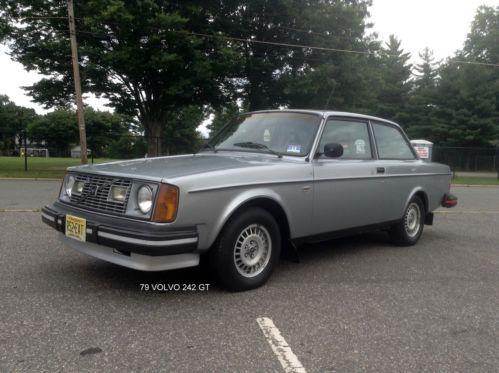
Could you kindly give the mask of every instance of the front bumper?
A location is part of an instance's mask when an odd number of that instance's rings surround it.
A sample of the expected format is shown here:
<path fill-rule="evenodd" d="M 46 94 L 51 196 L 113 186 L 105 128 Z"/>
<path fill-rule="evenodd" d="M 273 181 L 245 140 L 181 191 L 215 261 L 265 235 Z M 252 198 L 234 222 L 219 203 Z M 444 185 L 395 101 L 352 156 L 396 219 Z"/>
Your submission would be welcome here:
<path fill-rule="evenodd" d="M 155 257 L 159 261 L 159 257 L 192 254 L 198 257 L 195 253 L 198 243 L 198 235 L 196 226 L 172 227 L 163 224 L 159 224 L 98 214 L 72 207 L 59 202 L 55 203 L 42 209 L 42 221 L 61 233 L 65 234 L 65 219 L 68 214 L 86 219 L 86 242 L 81 242 L 70 238 L 64 240 L 77 250 L 85 252 L 82 248 L 86 247 L 91 251 L 86 253 L 109 261 L 113 261 L 98 255 L 101 246 L 101 253 L 110 252 L 109 249 L 117 255 L 132 257 Z M 134 268 L 136 266 L 126 265 Z"/>

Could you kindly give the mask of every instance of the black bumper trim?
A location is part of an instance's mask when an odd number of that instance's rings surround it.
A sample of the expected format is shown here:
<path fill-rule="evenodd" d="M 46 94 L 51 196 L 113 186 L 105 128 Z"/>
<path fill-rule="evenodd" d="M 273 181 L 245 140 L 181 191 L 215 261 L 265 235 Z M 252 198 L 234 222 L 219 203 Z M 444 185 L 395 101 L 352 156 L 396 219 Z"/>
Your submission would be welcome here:
<path fill-rule="evenodd" d="M 66 214 L 73 214 L 86 219 L 87 223 L 86 241 L 113 248 L 123 251 L 152 256 L 161 256 L 187 253 L 191 253 L 196 250 L 198 242 L 198 235 L 196 226 L 176 228 L 152 226 L 149 228 L 146 223 L 124 222 L 120 221 L 120 226 L 109 225 L 110 219 L 105 219 L 106 223 L 102 223 L 100 217 L 87 212 L 83 213 L 79 210 L 74 212 L 68 207 L 62 209 L 55 205 L 42 207 L 42 221 L 61 233 L 65 233 L 65 218 Z"/>

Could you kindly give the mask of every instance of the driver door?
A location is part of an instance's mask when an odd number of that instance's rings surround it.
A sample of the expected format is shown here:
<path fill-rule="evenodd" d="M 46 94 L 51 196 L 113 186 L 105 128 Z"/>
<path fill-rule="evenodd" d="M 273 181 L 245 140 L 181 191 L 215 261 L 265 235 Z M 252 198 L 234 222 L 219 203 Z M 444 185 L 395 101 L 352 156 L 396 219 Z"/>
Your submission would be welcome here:
<path fill-rule="evenodd" d="M 326 122 L 313 163 L 314 171 L 314 202 L 313 223 L 314 234 L 319 234 L 375 224 L 383 221 L 382 211 L 384 202 L 386 198 L 384 188 L 385 181 L 383 167 L 377 167 L 377 162 L 369 122 L 360 118 L 330 117 Z M 329 143 L 340 143 L 343 147 L 343 155 L 337 158 L 329 158 L 324 155 L 324 146 Z"/>

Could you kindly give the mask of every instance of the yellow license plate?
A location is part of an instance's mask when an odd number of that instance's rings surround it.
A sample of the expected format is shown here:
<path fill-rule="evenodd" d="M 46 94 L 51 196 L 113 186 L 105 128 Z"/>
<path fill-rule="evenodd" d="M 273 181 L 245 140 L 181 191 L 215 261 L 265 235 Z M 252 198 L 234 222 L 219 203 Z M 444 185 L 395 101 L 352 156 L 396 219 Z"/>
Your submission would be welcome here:
<path fill-rule="evenodd" d="M 66 215 L 66 219 L 65 234 L 68 237 L 81 241 L 86 242 L 86 219 L 70 215 Z"/>

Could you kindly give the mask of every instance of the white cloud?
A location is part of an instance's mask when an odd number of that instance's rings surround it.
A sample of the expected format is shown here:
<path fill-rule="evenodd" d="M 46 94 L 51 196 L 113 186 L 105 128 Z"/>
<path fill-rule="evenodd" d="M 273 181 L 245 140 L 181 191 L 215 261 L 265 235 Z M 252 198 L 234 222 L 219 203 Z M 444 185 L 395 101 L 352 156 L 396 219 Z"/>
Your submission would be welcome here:
<path fill-rule="evenodd" d="M 433 50 L 436 58 L 441 59 L 453 55 L 456 50 L 461 49 L 468 33 L 477 9 L 480 5 L 499 6 L 499 0 L 374 0 L 371 9 L 371 19 L 374 24 L 374 29 L 379 35 L 382 40 L 388 40 L 389 34 L 395 34 L 402 42 L 403 48 L 412 54 L 413 62 L 419 61 L 418 53 L 427 47 Z"/>
<path fill-rule="evenodd" d="M 42 114 L 51 110 L 46 110 L 40 105 L 31 101 L 31 98 L 22 87 L 32 85 L 44 77 L 35 71 L 26 71 L 22 64 L 12 60 L 8 54 L 8 47 L 0 45 L 0 94 L 7 95 L 12 101 L 18 105 L 35 109 L 37 113 Z M 84 95 L 84 103 L 102 111 L 112 111 L 112 109 L 105 106 L 108 101 L 102 98 L 98 98 L 93 95 Z"/>

